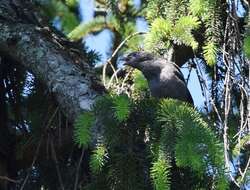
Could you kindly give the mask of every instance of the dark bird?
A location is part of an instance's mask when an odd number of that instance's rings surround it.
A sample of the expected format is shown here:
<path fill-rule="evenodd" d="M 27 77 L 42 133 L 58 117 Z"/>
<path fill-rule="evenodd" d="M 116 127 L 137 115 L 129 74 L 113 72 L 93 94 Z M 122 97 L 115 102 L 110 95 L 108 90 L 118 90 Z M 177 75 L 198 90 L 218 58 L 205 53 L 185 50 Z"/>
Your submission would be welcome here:
<path fill-rule="evenodd" d="M 179 68 L 176 64 L 163 58 L 158 57 L 150 53 L 146 52 L 132 52 L 124 59 L 125 63 L 124 64 L 132 67 L 137 69 L 141 71 L 147 80 L 149 85 L 150 91 L 152 96 L 159 98 L 171 98 L 176 99 L 190 103 L 193 105 L 193 100 L 191 95 L 187 87 L 184 77 Z"/>

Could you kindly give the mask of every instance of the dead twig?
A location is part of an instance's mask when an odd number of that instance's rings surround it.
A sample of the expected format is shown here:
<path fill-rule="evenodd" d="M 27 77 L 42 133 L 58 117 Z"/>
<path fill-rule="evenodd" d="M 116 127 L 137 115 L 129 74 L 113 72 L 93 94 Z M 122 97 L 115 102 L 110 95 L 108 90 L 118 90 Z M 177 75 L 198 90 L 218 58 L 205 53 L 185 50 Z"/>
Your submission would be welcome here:
<path fill-rule="evenodd" d="M 4 180 L 14 183 L 21 183 L 21 180 L 18 180 L 12 179 L 6 176 L 0 176 L 0 180 Z"/>
<path fill-rule="evenodd" d="M 104 65 L 103 70 L 103 72 L 102 77 L 104 86 L 107 87 L 106 78 L 106 73 L 107 65 L 109 64 L 111 67 L 114 73 L 114 79 L 115 77 L 117 84 L 119 81 L 117 75 L 116 69 L 114 67 L 111 62 L 111 61 L 116 55 L 119 51 L 126 43 L 128 41 L 135 36 L 139 35 L 143 35 L 147 33 L 144 32 L 136 32 L 132 34 L 125 38 L 119 45 L 112 54 L 111 56 Z"/>
<path fill-rule="evenodd" d="M 82 148 L 81 157 L 80 155 L 79 161 L 77 166 L 76 175 L 74 186 L 74 190 L 77 190 L 79 178 L 81 164 L 82 162 L 85 150 L 86 149 Z"/>
<path fill-rule="evenodd" d="M 30 176 L 32 170 L 38 157 L 40 150 L 40 146 L 41 148 L 42 141 L 46 133 L 43 133 L 41 136 L 37 146 L 35 154 L 31 165 L 29 171 L 24 180 L 21 186 L 20 190 L 23 190 Z M 44 129 L 45 129 L 46 132 L 47 129 L 51 124 L 56 114 L 59 109 L 59 108 L 58 106 L 49 120 L 47 124 Z"/>
<path fill-rule="evenodd" d="M 59 161 L 58 161 L 54 145 L 53 140 L 52 138 L 50 141 L 52 156 L 52 157 L 55 163 L 57 173 L 59 181 L 60 186 L 62 190 L 66 189 L 64 187 L 64 186 L 63 182 L 62 177 L 59 166 Z"/>

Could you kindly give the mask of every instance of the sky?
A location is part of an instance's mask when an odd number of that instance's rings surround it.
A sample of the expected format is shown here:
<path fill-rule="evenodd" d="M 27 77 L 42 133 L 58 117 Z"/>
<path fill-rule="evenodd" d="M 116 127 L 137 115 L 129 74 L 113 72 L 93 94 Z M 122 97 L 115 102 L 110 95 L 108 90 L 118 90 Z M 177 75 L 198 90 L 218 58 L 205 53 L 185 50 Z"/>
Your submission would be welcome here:
<path fill-rule="evenodd" d="M 110 44 L 112 44 L 112 33 L 108 30 L 107 29 L 95 36 L 91 35 L 83 39 L 86 43 L 86 44 L 89 48 L 94 50 L 102 55 L 100 64 L 106 62 L 110 55 L 110 48 L 111 48 Z M 194 69 L 191 73 L 190 78 L 188 83 L 188 87 L 193 98 L 195 106 L 199 107 L 197 108 L 202 108 L 204 105 L 204 99 L 202 95 L 200 85 L 195 71 Z M 94 0 L 79 0 L 79 9 L 81 21 L 84 23 L 86 23 L 93 19 L 94 15 Z M 144 32 L 148 30 L 148 26 L 144 19 L 139 18 L 136 22 L 138 31 L 144 31 Z M 182 68 L 184 69 L 181 69 L 183 73 L 185 78 L 187 77 L 189 72 L 187 68 Z M 140 0 L 134 0 L 135 6 L 138 7 L 140 6 Z"/>

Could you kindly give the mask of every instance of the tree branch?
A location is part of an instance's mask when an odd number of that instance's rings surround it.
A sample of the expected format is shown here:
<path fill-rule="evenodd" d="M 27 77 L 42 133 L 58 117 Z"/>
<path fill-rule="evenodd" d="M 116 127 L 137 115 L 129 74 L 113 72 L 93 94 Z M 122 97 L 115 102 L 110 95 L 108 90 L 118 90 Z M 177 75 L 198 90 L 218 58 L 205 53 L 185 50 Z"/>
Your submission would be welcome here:
<path fill-rule="evenodd" d="M 4 54 L 16 60 L 22 64 L 44 83 L 55 96 L 59 104 L 60 108 L 72 123 L 78 115 L 82 112 L 90 109 L 98 94 L 98 92 L 93 87 L 96 81 L 96 75 L 86 62 L 83 61 L 82 56 L 74 52 L 72 52 L 62 44 L 57 39 L 50 36 L 41 29 L 29 24 L 7 22 L 0 19 L 0 54 Z M 81 70 L 79 65 L 81 65 Z"/>

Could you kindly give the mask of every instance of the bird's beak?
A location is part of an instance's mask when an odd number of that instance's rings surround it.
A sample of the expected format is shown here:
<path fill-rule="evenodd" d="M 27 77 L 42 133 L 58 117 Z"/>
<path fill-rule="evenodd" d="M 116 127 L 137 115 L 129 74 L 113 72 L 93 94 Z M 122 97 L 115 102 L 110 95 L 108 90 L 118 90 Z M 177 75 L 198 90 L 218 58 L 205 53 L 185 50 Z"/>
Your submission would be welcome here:
<path fill-rule="evenodd" d="M 123 59 L 122 57 L 122 61 L 124 61 L 124 65 L 129 66 L 131 66 L 131 62 L 130 64 L 129 59 L 128 57 L 124 57 Z"/>
<path fill-rule="evenodd" d="M 124 62 L 124 64 L 122 65 L 129 66 L 129 63 L 128 62 Z"/>
<path fill-rule="evenodd" d="M 133 67 L 133 63 L 128 61 L 125 61 L 124 64 L 125 66 L 129 66 Z"/>

